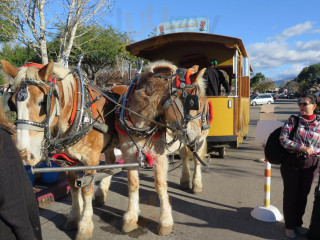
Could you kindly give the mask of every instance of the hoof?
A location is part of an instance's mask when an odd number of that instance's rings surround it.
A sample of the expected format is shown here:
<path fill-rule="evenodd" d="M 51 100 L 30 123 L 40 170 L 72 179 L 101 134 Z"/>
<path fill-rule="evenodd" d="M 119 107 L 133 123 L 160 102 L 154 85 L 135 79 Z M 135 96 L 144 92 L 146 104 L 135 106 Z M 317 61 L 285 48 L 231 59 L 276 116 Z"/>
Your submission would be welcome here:
<path fill-rule="evenodd" d="M 75 240 L 87 240 L 92 239 L 93 234 L 92 231 L 93 230 L 89 230 L 85 231 L 78 231 L 77 235 L 76 236 Z"/>
<path fill-rule="evenodd" d="M 132 231 L 138 228 L 138 224 L 136 223 L 124 223 L 122 229 L 123 232 L 127 233 Z"/>
<path fill-rule="evenodd" d="M 67 221 L 64 227 L 65 230 L 73 230 L 78 228 L 78 222 L 74 221 Z"/>
<path fill-rule="evenodd" d="M 198 194 L 202 192 L 202 187 L 198 187 L 194 186 L 192 189 L 192 190 L 194 194 Z"/>
<path fill-rule="evenodd" d="M 164 226 L 158 225 L 157 229 L 158 235 L 164 236 L 169 234 L 172 233 L 173 227 L 174 226 Z"/>
<path fill-rule="evenodd" d="M 95 206 L 100 206 L 104 204 L 105 202 L 105 200 L 103 196 L 101 195 L 97 195 L 99 196 L 95 196 L 95 202 L 94 200 Z"/>
<path fill-rule="evenodd" d="M 184 183 L 180 183 L 180 188 L 184 190 L 186 189 L 190 189 L 190 185 L 189 182 L 182 182 Z"/>

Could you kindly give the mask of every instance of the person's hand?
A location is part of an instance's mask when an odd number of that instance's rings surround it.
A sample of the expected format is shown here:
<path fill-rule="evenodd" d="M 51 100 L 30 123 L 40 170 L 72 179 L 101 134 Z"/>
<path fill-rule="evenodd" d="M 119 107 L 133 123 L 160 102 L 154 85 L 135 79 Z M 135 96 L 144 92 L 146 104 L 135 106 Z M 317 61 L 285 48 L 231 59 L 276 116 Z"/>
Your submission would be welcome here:
<path fill-rule="evenodd" d="M 307 155 L 312 155 L 314 152 L 312 148 L 310 147 L 306 147 L 304 146 L 300 148 L 300 151 L 309 154 Z"/>

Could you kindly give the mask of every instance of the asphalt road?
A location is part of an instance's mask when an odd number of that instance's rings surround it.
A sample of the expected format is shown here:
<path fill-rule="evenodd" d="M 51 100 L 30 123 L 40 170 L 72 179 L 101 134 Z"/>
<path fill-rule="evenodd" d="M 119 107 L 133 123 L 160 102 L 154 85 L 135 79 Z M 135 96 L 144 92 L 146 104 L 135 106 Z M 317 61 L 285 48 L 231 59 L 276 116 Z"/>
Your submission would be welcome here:
<path fill-rule="evenodd" d="M 138 229 L 128 234 L 121 233 L 122 217 L 127 207 L 128 197 L 127 199 L 126 171 L 120 172 L 114 176 L 106 204 L 100 207 L 94 207 L 94 239 L 160 239 L 164 240 L 171 239 L 192 239 L 203 240 L 207 239 L 228 240 L 286 239 L 284 235 L 284 221 L 272 223 L 264 222 L 254 219 L 250 214 L 253 209 L 264 202 L 264 172 L 265 164 L 256 160 L 263 157 L 263 151 L 260 143 L 255 142 L 255 130 L 257 122 L 260 118 L 260 112 L 261 106 L 253 106 L 251 110 L 250 130 L 247 138 L 238 149 L 227 149 L 227 157 L 223 159 L 213 154 L 209 167 L 209 171 L 203 171 L 203 193 L 195 195 L 187 191 L 180 190 L 178 185 L 181 172 L 181 161 L 177 159 L 169 167 L 168 179 L 169 193 L 173 211 L 173 216 L 175 223 L 173 233 L 167 236 L 156 236 L 157 219 L 159 211 L 159 202 L 153 186 L 153 173 L 151 169 L 141 171 L 140 199 L 141 215 Z M 71 198 L 67 197 L 48 205 L 40 210 L 43 235 L 44 240 L 58 240 L 74 239 L 76 231 L 63 231 L 63 226 L 66 220 L 65 216 L 70 208 Z M 272 166 L 271 205 L 277 207 L 282 213 L 282 196 L 283 186 L 278 166 Z M 282 100 L 275 101 L 275 109 L 277 120 L 285 121 L 291 114 L 296 114 L 298 109 L 295 100 Z M 313 198 L 314 186 L 309 196 L 309 200 L 304 218 L 304 226 L 309 227 Z M 296 239 L 306 239 L 300 236 Z"/>

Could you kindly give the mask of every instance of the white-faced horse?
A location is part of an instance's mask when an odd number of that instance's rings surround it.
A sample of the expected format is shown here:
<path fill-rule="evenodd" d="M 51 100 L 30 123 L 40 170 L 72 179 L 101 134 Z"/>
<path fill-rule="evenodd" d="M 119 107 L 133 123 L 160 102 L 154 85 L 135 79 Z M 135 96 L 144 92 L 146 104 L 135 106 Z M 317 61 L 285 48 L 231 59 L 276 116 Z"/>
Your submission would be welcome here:
<path fill-rule="evenodd" d="M 153 166 L 155 177 L 155 187 L 160 200 L 160 215 L 158 229 L 158 235 L 166 235 L 172 232 L 173 221 L 167 188 L 167 179 L 168 161 L 167 154 L 185 146 L 192 149 L 203 159 L 206 149 L 205 140 L 209 129 L 202 129 L 207 123 L 207 101 L 204 96 L 205 90 L 205 84 L 202 78 L 205 68 L 198 72 L 198 65 L 188 69 L 179 69 L 171 63 L 164 61 L 157 61 L 146 66 L 133 86 L 129 87 L 128 92 L 116 123 L 122 152 L 125 162 L 129 163 L 138 161 L 144 154 Z M 123 232 L 130 232 L 138 227 L 139 205 L 139 177 L 137 168 L 128 168 L 128 175 L 129 201 L 127 211 L 123 218 Z M 180 183 L 182 187 L 189 187 L 189 179 L 190 175 L 188 151 L 184 147 L 181 152 L 184 161 L 182 175 Z M 195 171 L 192 182 L 192 190 L 197 193 L 202 191 L 201 170 L 199 160 L 195 157 Z"/>
<path fill-rule="evenodd" d="M 29 64 L 18 69 L 6 61 L 1 61 L 4 71 L 14 78 L 12 87 L 14 92 L 12 100 L 16 107 L 17 113 L 17 148 L 24 152 L 25 158 L 22 160 L 29 165 L 35 165 L 42 159 L 43 151 L 47 148 L 50 141 L 57 140 L 54 149 L 58 152 L 65 153 L 70 157 L 76 159 L 85 165 L 98 165 L 101 152 L 106 146 L 112 142 L 110 131 L 106 133 L 90 128 L 90 126 L 75 129 L 74 122 L 79 110 L 79 85 L 73 75 L 71 70 L 52 62 L 44 66 L 37 64 Z M 92 214 L 93 215 L 92 203 L 93 191 L 93 183 L 90 185 L 81 189 L 75 187 L 75 180 L 78 174 L 72 171 L 67 174 L 72 196 L 72 208 L 67 218 L 66 229 L 79 228 L 75 239 L 89 239 L 92 237 L 93 229 Z M 104 123 L 109 121 L 108 125 L 114 125 L 114 118 L 108 115 L 108 120 L 104 118 L 105 114 L 112 110 L 110 104 L 106 102 L 106 98 L 101 98 L 92 105 L 90 110 L 92 119 Z M 106 153 L 107 159 L 114 162 L 113 146 Z M 100 94 L 91 88 L 89 98 L 95 98 Z M 111 176 L 103 180 L 105 187 L 110 184 Z M 81 135 L 77 135 L 80 131 Z"/>

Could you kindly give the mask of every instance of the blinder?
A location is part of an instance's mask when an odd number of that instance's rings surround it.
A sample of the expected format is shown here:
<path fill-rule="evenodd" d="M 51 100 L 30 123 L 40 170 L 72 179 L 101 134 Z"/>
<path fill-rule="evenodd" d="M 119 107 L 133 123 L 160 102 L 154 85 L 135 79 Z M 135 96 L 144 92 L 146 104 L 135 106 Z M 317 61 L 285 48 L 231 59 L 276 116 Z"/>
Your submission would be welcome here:
<path fill-rule="evenodd" d="M 2 98 L 3 110 L 6 111 L 15 111 L 16 113 L 16 107 L 12 101 L 12 97 L 14 93 L 13 92 L 5 91 L 4 92 Z"/>
<path fill-rule="evenodd" d="M 20 89 L 17 95 L 17 100 L 20 101 L 25 101 L 28 97 L 27 85 L 24 84 Z"/>
<path fill-rule="evenodd" d="M 199 110 L 199 97 L 196 95 L 187 95 L 185 102 L 185 108 L 187 113 L 191 112 L 189 111 L 192 110 Z"/>

